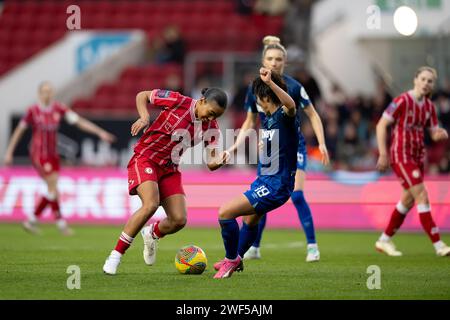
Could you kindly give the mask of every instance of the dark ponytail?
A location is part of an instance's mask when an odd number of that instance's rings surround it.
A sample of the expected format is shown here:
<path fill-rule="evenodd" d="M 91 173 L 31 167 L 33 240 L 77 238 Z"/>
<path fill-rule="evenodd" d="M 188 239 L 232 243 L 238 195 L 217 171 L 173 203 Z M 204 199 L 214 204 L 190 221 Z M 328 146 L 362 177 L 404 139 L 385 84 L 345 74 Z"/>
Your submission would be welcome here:
<path fill-rule="evenodd" d="M 226 109 L 228 101 L 227 95 L 226 94 L 222 89 L 213 87 L 214 88 L 203 88 L 201 91 L 202 96 L 208 101 L 215 101 L 220 108 Z"/>
<path fill-rule="evenodd" d="M 268 98 L 272 102 L 277 105 L 281 104 L 280 100 L 273 90 L 262 80 L 259 75 L 252 83 L 252 90 L 253 94 L 261 99 Z M 271 80 L 282 89 L 287 92 L 287 86 L 283 79 L 278 73 L 272 72 L 271 75 Z"/>

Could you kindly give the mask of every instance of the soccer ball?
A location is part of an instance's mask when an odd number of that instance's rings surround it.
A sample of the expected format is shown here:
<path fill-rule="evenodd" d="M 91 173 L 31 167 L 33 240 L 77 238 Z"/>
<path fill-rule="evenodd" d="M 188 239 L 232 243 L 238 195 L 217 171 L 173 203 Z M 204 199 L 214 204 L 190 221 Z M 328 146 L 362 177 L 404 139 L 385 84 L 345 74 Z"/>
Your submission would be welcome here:
<path fill-rule="evenodd" d="M 200 247 L 193 245 L 189 245 L 181 248 L 178 252 L 175 257 L 175 266 L 178 271 L 183 274 L 199 274 L 203 273 L 206 268 L 207 264 L 207 258 L 205 253 Z"/>

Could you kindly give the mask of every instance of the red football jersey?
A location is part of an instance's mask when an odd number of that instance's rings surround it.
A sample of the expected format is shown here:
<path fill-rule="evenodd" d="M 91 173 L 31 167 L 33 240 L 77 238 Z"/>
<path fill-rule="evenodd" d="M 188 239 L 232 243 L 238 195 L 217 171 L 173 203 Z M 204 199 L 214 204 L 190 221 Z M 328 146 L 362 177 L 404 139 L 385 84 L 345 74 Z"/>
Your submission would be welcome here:
<path fill-rule="evenodd" d="M 21 120 L 20 125 L 27 127 L 30 126 L 32 129 L 32 136 L 30 154 L 37 159 L 53 158 L 58 156 L 57 151 L 57 133 L 61 120 L 69 110 L 67 107 L 57 102 L 53 102 L 49 107 L 43 107 L 38 104 L 35 104 L 31 106 Z"/>
<path fill-rule="evenodd" d="M 394 99 L 394 100 L 383 113 L 383 117 L 395 123 L 392 133 L 391 146 L 390 150 L 391 162 L 396 163 L 409 163 L 414 162 L 419 163 L 423 162 L 425 157 L 424 134 L 424 129 L 427 127 L 433 129 L 438 127 L 438 121 L 434 105 L 428 98 L 424 98 L 420 102 L 415 99 L 412 92 L 410 91 L 402 94 Z"/>
<path fill-rule="evenodd" d="M 213 143 L 217 143 L 216 136 L 212 130 L 212 136 L 206 137 L 205 132 L 211 129 L 218 133 L 219 126 L 216 120 L 204 122 L 196 121 L 194 110 L 197 100 L 181 95 L 180 93 L 166 90 L 154 89 L 151 94 L 150 104 L 163 107 L 162 111 L 157 118 L 144 133 L 137 143 L 134 149 L 135 152 L 146 157 L 159 165 L 169 165 L 173 164 L 178 165 L 180 157 L 187 147 L 192 147 L 202 141 L 206 144 Z M 186 147 L 182 149 L 180 143 L 181 139 Z"/>

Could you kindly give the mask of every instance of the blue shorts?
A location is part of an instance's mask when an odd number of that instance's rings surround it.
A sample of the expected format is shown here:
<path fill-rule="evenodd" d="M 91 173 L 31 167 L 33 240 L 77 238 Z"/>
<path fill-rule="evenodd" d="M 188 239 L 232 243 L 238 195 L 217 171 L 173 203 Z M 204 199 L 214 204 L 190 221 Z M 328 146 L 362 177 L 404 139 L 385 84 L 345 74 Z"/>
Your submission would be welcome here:
<path fill-rule="evenodd" d="M 297 170 L 299 170 L 306 171 L 307 163 L 307 152 L 306 147 L 304 143 L 299 143 L 297 153 Z"/>
<path fill-rule="evenodd" d="M 294 178 L 289 186 L 280 183 L 280 178 L 276 176 L 265 176 L 263 177 L 258 177 L 251 185 L 250 189 L 244 193 L 252 206 L 254 207 L 257 214 L 262 215 L 275 209 L 283 205 L 290 197 L 294 187 Z"/>

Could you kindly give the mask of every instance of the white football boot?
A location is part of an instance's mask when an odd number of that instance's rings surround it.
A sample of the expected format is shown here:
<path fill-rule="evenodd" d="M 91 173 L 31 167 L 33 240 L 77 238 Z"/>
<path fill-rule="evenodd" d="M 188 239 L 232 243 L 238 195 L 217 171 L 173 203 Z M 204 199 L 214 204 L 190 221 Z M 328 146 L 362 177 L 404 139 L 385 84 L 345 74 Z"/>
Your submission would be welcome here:
<path fill-rule="evenodd" d="M 115 250 L 114 249 L 106 260 L 104 265 L 103 268 L 104 273 L 111 275 L 115 275 L 117 273 L 117 269 L 121 261 L 121 258 L 122 254 L 121 254 Z"/>
<path fill-rule="evenodd" d="M 37 223 L 38 222 L 32 221 L 26 220 L 28 221 L 23 222 L 23 224 L 22 225 L 25 230 L 31 233 L 36 235 L 40 235 L 41 234 L 41 230 L 38 228 Z"/>
<path fill-rule="evenodd" d="M 59 231 L 62 235 L 68 236 L 72 236 L 74 233 L 72 229 L 68 226 L 66 221 L 62 219 L 58 219 L 60 220 L 57 220 L 56 225 Z"/>
<path fill-rule="evenodd" d="M 446 245 L 446 244 L 442 242 L 442 246 L 440 248 L 436 249 L 436 253 L 438 256 L 442 256 L 442 257 L 446 256 L 450 256 L 450 247 Z"/>
<path fill-rule="evenodd" d="M 156 257 L 157 245 L 158 239 L 153 238 L 153 232 L 154 224 L 149 225 L 151 226 L 146 226 L 141 230 L 141 234 L 143 238 L 144 245 L 143 256 L 145 263 L 150 266 L 154 264 L 156 261 Z"/>
<path fill-rule="evenodd" d="M 382 241 L 378 240 L 375 244 L 376 250 L 383 253 L 387 254 L 389 256 L 402 256 L 402 252 L 398 251 L 392 241 Z"/>
<path fill-rule="evenodd" d="M 308 244 L 307 247 L 307 251 L 306 262 L 316 262 L 320 260 L 320 253 L 317 244 Z"/>
<path fill-rule="evenodd" d="M 258 247 L 251 246 L 244 255 L 244 257 L 243 258 L 248 260 L 255 259 L 261 259 L 261 257 L 260 248 Z"/>

